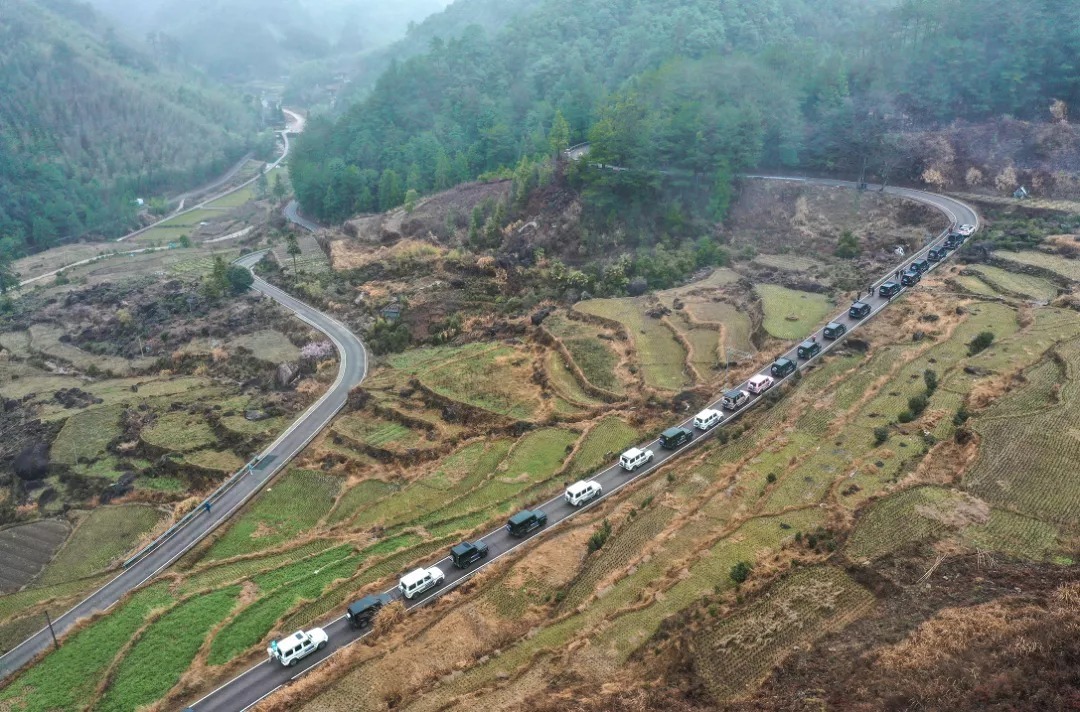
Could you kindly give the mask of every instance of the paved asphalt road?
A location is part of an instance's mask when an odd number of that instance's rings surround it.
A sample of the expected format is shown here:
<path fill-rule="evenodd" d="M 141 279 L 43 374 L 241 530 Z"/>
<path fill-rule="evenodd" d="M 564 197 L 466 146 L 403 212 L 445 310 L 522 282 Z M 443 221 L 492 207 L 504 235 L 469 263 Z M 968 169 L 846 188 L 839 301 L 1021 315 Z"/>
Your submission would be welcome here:
<path fill-rule="evenodd" d="M 336 651 L 363 637 L 368 631 L 352 631 L 343 615 L 323 625 L 329 639 L 327 647 L 300 661 L 296 666 L 287 668 L 267 658 L 192 705 L 197 712 L 238 712 L 246 709 L 329 658 Z M 703 434 L 698 432 L 690 444 L 677 451 L 662 450 L 657 439 L 641 447 L 653 450 L 655 457 L 649 464 L 627 474 L 616 462 L 591 478 L 602 485 L 604 499 L 636 479 L 646 476 L 675 456 L 695 446 L 757 403 L 764 396 L 752 396 L 751 401 L 737 412 L 725 414 L 722 424 Z M 448 556 L 433 562 L 417 562 L 417 566 L 438 566 L 447 577 L 442 585 L 406 603 L 408 609 L 420 606 L 446 592 L 480 569 L 527 542 L 531 537 L 516 539 L 500 528 L 483 537 L 489 548 L 489 557 L 479 565 L 463 571 L 454 567 Z M 939 209 L 956 226 L 966 223 L 978 226 L 979 220 L 973 209 L 958 201 L 942 196 L 904 188 L 886 188 L 885 192 L 915 200 Z M 548 526 L 532 533 L 534 537 L 577 512 L 560 495 L 536 506 L 548 514 Z M 856 187 L 853 183 L 842 181 L 756 176 L 751 177 L 772 180 L 791 180 L 831 186 Z M 849 334 L 870 317 L 859 320 L 849 318 L 846 308 L 835 320 L 847 325 Z M 872 306 L 871 317 L 884 309 L 890 300 L 875 296 L 862 300 Z M 905 258 L 904 265 L 919 257 L 927 250 L 943 241 L 944 233 L 920 251 Z M 814 335 L 826 353 L 841 341 L 827 341 L 819 329 Z M 794 346 L 785 353 L 777 354 L 798 362 Z M 403 598 L 395 587 L 386 592 L 397 600 Z M 692 415 L 676 425 L 692 428 Z M 875 287 L 893 276 L 891 271 L 875 283 Z M 719 399 L 710 407 L 720 411 Z M 793 376 L 778 380 L 774 388 Z M 768 374 L 768 365 L 759 373 Z M 595 506 L 602 498 L 585 506 Z M 800 369 L 809 362 L 802 361 Z"/>
<path fill-rule="evenodd" d="M 321 431 L 346 402 L 350 389 L 366 377 L 367 355 L 361 341 L 338 321 L 321 313 L 256 277 L 253 287 L 283 305 L 299 318 L 327 335 L 336 346 L 339 356 L 338 374 L 332 386 L 262 453 L 251 471 L 243 476 L 214 503 L 210 512 L 201 511 L 156 549 L 132 565 L 76 606 L 53 620 L 57 634 L 66 631 L 79 619 L 110 608 L 124 595 L 164 569 L 225 521 L 241 506 L 255 494 Z M 28 663 L 52 644 L 48 629 L 43 629 L 0 658 L 0 679 Z M 249 268 L 262 257 L 263 253 L 252 253 L 237 262 Z"/>
<path fill-rule="evenodd" d="M 318 224 L 306 218 L 299 214 L 299 207 L 296 200 L 291 200 L 286 206 L 283 211 L 286 218 L 290 221 L 309 231 L 314 232 L 321 228 Z"/>

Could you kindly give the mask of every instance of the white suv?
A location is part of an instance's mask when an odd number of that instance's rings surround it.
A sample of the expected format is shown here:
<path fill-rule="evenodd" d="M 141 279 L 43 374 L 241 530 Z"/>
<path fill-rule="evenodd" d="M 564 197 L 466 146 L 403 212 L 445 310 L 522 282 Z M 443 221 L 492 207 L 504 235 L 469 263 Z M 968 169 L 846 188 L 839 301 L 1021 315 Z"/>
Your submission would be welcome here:
<path fill-rule="evenodd" d="M 407 574 L 400 579 L 399 589 L 404 597 L 410 600 L 417 595 L 442 583 L 445 577 L 442 571 L 437 567 L 419 568 Z"/>
<path fill-rule="evenodd" d="M 771 387 L 774 383 L 774 379 L 770 376 L 761 374 L 757 374 L 749 379 L 747 386 L 748 390 L 755 394 L 760 394 Z"/>
<path fill-rule="evenodd" d="M 721 422 L 723 415 L 721 411 L 710 409 L 705 409 L 697 414 L 693 421 L 694 427 L 701 430 L 708 430 Z"/>
<path fill-rule="evenodd" d="M 299 631 L 279 641 L 273 641 L 267 649 L 270 659 L 276 659 L 284 666 L 294 666 L 299 660 L 316 651 L 324 648 L 328 641 L 328 636 L 322 628 L 314 628 L 308 631 Z"/>
<path fill-rule="evenodd" d="M 602 494 L 602 488 L 600 484 L 594 481 L 578 481 L 568 487 L 565 491 L 565 499 L 571 506 L 578 507 L 588 502 Z"/>
<path fill-rule="evenodd" d="M 653 451 L 647 449 L 643 450 L 636 448 L 631 448 L 623 453 L 620 458 L 620 463 L 624 470 L 631 472 L 641 465 L 650 462 L 654 455 Z"/>

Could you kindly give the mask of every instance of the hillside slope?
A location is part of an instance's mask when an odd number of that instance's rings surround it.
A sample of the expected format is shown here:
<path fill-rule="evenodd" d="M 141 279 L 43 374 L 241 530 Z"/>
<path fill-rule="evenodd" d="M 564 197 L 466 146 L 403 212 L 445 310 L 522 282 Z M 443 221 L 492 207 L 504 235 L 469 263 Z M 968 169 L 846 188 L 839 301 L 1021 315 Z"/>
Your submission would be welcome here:
<path fill-rule="evenodd" d="M 133 198 L 190 185 L 218 172 L 257 145 L 257 112 L 203 82 L 159 68 L 153 59 L 121 41 L 88 6 L 61 0 L 37 3 L 26 0 L 5 0 L 0 18 L 0 158 L 0 193 L 6 197 L 0 207 L 0 248 L 12 254 L 41 249 L 86 234 L 116 235 L 131 223 Z M 259 147 L 266 153 L 273 148 L 264 141 Z"/>

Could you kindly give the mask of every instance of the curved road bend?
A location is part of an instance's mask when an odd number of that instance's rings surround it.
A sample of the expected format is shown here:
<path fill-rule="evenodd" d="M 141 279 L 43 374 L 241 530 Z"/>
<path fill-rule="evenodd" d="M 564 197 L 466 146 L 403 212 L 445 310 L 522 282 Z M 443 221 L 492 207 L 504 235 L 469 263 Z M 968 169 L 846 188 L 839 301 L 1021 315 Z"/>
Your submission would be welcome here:
<path fill-rule="evenodd" d="M 276 662 L 263 660 L 196 702 L 192 708 L 198 712 L 239 712 L 247 709 L 326 660 L 335 652 L 363 637 L 368 633 L 352 631 L 343 615 L 323 625 L 330 639 L 326 648 L 300 661 L 295 667 L 287 668 Z M 697 434 L 694 440 L 679 450 L 667 451 L 660 448 L 657 439 L 640 447 L 652 449 L 656 455 L 650 464 L 626 474 L 616 462 L 591 477 L 603 487 L 603 496 L 586 506 L 593 506 L 635 480 L 648 475 L 674 457 L 697 445 L 761 400 L 763 396 L 753 396 L 748 405 L 726 416 L 720 425 L 703 434 Z M 423 605 L 455 587 L 472 574 L 530 540 L 512 538 L 502 527 L 482 537 L 489 547 L 489 557 L 478 566 L 464 571 L 455 568 L 448 557 L 432 562 L 417 562 L 417 566 L 438 566 L 446 576 L 444 584 L 411 601 L 405 601 L 408 610 Z M 947 197 L 904 188 L 886 188 L 885 192 L 918 201 L 942 211 L 953 226 L 969 223 L 978 227 L 979 217 L 971 207 Z M 533 537 L 578 512 L 566 503 L 560 495 L 537 506 L 548 514 L 548 527 L 534 532 Z M 754 176 L 749 177 L 776 180 L 791 180 L 829 186 L 856 187 L 854 182 Z M 876 295 L 862 300 L 872 306 L 871 317 L 883 310 L 890 301 Z M 852 320 L 846 310 L 834 320 L 845 324 L 851 332 L 868 319 Z M 922 249 L 907 257 L 902 264 L 908 263 L 943 241 L 947 230 Z M 820 328 L 814 335 L 823 346 L 822 355 L 835 347 L 838 341 L 826 341 Z M 795 345 L 777 357 L 786 356 L 804 369 L 808 362 L 798 362 Z M 402 600 L 399 591 L 395 587 L 386 592 L 396 600 Z M 692 416 L 677 424 L 692 429 Z M 875 287 L 893 276 L 891 270 L 875 283 Z M 708 407 L 720 410 L 719 399 Z M 777 381 L 776 386 L 794 376 L 790 375 Z M 769 365 L 758 373 L 767 374 Z M 745 381 L 739 388 L 746 388 Z"/>
<path fill-rule="evenodd" d="M 252 470 L 243 476 L 214 503 L 210 512 L 201 511 L 156 549 L 132 565 L 74 607 L 52 621 L 57 634 L 65 632 L 80 619 L 108 609 L 125 595 L 167 567 L 220 525 L 273 478 L 301 450 L 323 429 L 345 404 L 350 390 L 366 376 L 368 363 L 365 349 L 360 340 L 338 321 L 320 312 L 256 277 L 252 288 L 277 301 L 303 321 L 327 335 L 339 351 L 339 366 L 336 379 L 329 389 L 272 443 L 259 456 Z M 0 658 L 0 679 L 21 668 L 52 645 L 48 629 L 42 629 Z M 249 269 L 264 255 L 261 251 L 244 257 L 236 262 Z"/>

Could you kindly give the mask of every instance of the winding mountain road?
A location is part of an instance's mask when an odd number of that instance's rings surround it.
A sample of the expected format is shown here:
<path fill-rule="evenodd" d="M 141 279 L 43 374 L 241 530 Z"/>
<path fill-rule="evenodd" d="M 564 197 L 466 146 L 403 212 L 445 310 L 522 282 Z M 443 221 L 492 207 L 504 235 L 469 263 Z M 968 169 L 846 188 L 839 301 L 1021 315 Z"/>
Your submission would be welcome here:
<path fill-rule="evenodd" d="M 351 631 L 344 614 L 322 625 L 329 637 L 329 645 L 301 661 L 294 667 L 284 667 L 275 661 L 263 660 L 196 702 L 189 708 L 199 712 L 238 712 L 245 710 L 327 660 L 337 651 L 364 637 L 369 631 Z M 463 570 L 455 568 L 448 556 L 436 561 L 416 562 L 416 566 L 438 566 L 447 577 L 442 585 L 411 601 L 405 601 L 407 610 L 421 606 L 454 588 L 473 574 L 527 543 L 534 537 L 581 511 L 567 504 L 561 494 L 536 506 L 548 514 L 548 526 L 523 539 L 513 538 L 501 527 L 482 537 L 489 548 L 489 557 L 474 568 Z M 699 445 L 763 400 L 764 395 L 752 395 L 750 402 L 739 410 L 726 415 L 722 423 L 708 432 L 699 434 L 687 445 L 675 451 L 662 450 L 657 439 L 638 447 L 654 450 L 654 459 L 631 474 L 624 472 L 617 462 L 590 477 L 603 486 L 603 496 L 585 507 L 592 507 L 639 478 L 646 477 L 672 459 Z M 884 192 L 928 205 L 943 213 L 953 227 L 966 223 L 979 227 L 978 214 L 966 204 L 945 196 L 899 187 L 885 187 Z M 875 296 L 862 299 L 872 308 L 871 315 L 858 320 L 850 318 L 846 309 L 834 319 L 846 325 L 849 334 L 888 306 L 891 300 L 877 296 L 875 289 Z M 797 358 L 795 345 L 777 357 L 789 358 L 803 369 L 836 347 L 844 338 L 828 342 L 819 328 L 813 335 L 822 346 L 822 353 L 806 362 Z M 825 186 L 857 188 L 855 183 L 835 180 L 762 176 L 746 176 L 753 179 L 793 181 Z M 874 283 L 875 288 L 893 276 L 894 271 L 921 257 L 931 248 L 943 242 L 947 230 L 921 249 L 907 258 Z M 396 600 L 403 600 L 396 587 L 385 592 Z M 675 424 L 692 429 L 692 417 Z M 776 381 L 775 388 L 796 375 L 792 374 Z M 719 398 L 709 408 L 721 410 Z M 758 373 L 769 375 L 767 366 Z M 746 382 L 734 388 L 746 389 Z M 931 271 L 941 263 L 931 263 Z M 868 186 L 874 191 L 880 186 Z"/>
<path fill-rule="evenodd" d="M 228 519 L 278 473 L 321 431 L 345 404 L 350 390 L 366 376 L 368 361 L 364 345 L 349 329 L 335 319 L 316 310 L 256 276 L 252 289 L 274 299 L 300 319 L 327 335 L 338 351 L 339 363 L 337 376 L 330 388 L 272 443 L 216 493 L 211 507 L 200 507 L 144 551 L 134 557 L 123 571 L 80 603 L 53 620 L 53 626 L 58 635 L 70 629 L 78 620 L 110 608 L 125 595 L 162 571 Z M 51 637 L 46 627 L 0 657 L 0 679 L 23 667 L 51 646 Z M 236 263 L 250 269 L 266 252 L 258 252 L 240 258 Z"/>

